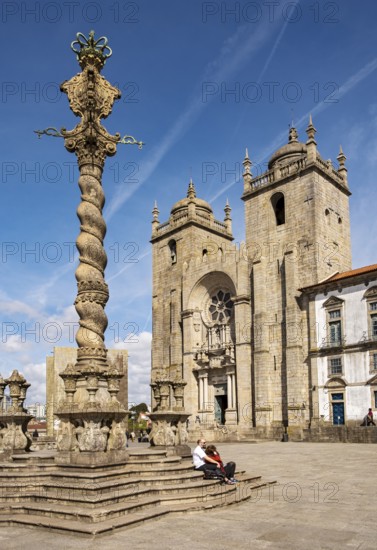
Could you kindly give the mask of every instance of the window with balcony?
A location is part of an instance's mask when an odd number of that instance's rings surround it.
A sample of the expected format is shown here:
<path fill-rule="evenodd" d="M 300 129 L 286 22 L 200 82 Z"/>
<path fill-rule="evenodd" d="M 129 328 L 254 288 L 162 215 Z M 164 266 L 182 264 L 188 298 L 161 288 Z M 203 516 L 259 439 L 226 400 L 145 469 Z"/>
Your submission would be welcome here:
<path fill-rule="evenodd" d="M 331 296 L 323 305 L 326 311 L 326 320 L 327 330 L 326 347 L 334 347 L 341 346 L 344 342 L 343 327 L 344 301 L 339 298 L 335 296 Z"/>
<path fill-rule="evenodd" d="M 371 336 L 373 340 L 377 340 L 377 313 L 375 314 L 370 315 L 370 320 Z"/>
<path fill-rule="evenodd" d="M 365 292 L 364 297 L 366 300 L 367 305 L 368 327 L 368 340 L 377 341 L 377 287 L 375 286 L 370 288 Z"/>
<path fill-rule="evenodd" d="M 334 321 L 329 323 L 329 343 L 333 345 L 339 345 L 341 344 L 342 336 L 342 331 L 341 322 L 340 320 L 338 321 Z"/>

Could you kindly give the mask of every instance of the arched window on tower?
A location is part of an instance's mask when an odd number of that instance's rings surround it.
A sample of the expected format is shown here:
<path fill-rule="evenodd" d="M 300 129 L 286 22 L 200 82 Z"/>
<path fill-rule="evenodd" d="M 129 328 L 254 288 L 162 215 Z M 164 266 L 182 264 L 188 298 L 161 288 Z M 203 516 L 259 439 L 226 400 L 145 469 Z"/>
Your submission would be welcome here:
<path fill-rule="evenodd" d="M 170 252 L 171 262 L 172 265 L 176 263 L 177 261 L 176 240 L 170 240 L 168 244 Z"/>
<path fill-rule="evenodd" d="M 281 225 L 285 224 L 285 201 L 283 193 L 279 192 L 274 194 L 271 198 L 271 203 L 275 214 L 276 224 L 277 225 Z"/>

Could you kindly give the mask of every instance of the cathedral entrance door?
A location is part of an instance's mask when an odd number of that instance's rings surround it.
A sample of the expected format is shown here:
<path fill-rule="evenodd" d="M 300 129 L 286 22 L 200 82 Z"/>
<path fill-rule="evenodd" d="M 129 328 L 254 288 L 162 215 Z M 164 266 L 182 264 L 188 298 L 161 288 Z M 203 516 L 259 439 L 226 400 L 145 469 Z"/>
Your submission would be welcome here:
<path fill-rule="evenodd" d="M 214 405 L 215 411 L 215 420 L 218 424 L 223 425 L 225 424 L 225 411 L 227 408 L 227 396 L 225 395 L 221 395 L 219 396 L 215 396 Z"/>
<path fill-rule="evenodd" d="M 227 408 L 228 403 L 227 402 L 227 383 L 218 383 L 214 385 L 214 411 L 215 421 L 217 424 L 224 425 L 225 423 L 225 412 Z"/>

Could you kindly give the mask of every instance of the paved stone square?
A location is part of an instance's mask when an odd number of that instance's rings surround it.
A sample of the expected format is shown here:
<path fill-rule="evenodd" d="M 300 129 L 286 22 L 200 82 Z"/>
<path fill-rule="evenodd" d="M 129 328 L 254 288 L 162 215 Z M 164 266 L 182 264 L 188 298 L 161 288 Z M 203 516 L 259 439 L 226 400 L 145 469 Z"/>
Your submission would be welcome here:
<path fill-rule="evenodd" d="M 372 444 L 302 443 L 263 442 L 259 443 L 230 443 L 219 446 L 223 458 L 236 460 L 238 469 L 243 469 L 279 483 L 255 494 L 252 500 L 242 504 L 206 512 L 171 516 L 94 540 L 33 529 L 14 527 L 0 527 L 0 549 L 7 550 L 26 548 L 30 550 L 72 550 L 105 550 L 130 549 L 134 550 L 207 549 L 225 550 L 232 549 L 344 549 L 374 550 L 377 546 L 377 529 L 375 505 L 376 483 L 376 460 L 377 446 Z M 133 445 L 142 448 L 143 444 Z"/>

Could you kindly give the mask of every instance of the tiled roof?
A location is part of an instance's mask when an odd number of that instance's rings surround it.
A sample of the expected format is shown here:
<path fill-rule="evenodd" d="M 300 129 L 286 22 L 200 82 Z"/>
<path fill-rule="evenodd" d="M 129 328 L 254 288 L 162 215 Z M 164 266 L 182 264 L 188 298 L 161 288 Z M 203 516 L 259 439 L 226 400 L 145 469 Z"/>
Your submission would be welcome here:
<path fill-rule="evenodd" d="M 340 273 L 336 273 L 328 278 L 313 285 L 308 286 L 299 290 L 304 290 L 325 285 L 337 281 L 342 281 L 349 278 L 355 277 L 359 275 L 371 273 L 375 271 L 377 272 L 377 264 L 371 264 L 373 265 L 366 266 Z"/>
<path fill-rule="evenodd" d="M 375 271 L 377 271 L 377 264 L 372 264 L 374 265 L 367 266 L 344 272 L 334 275 L 328 279 L 327 278 L 326 282 L 344 279 L 350 277 Z"/>
<path fill-rule="evenodd" d="M 45 430 L 46 428 L 46 422 L 42 421 L 35 421 L 31 420 L 28 424 L 28 428 L 29 432 L 31 429 L 38 429 Z"/>

